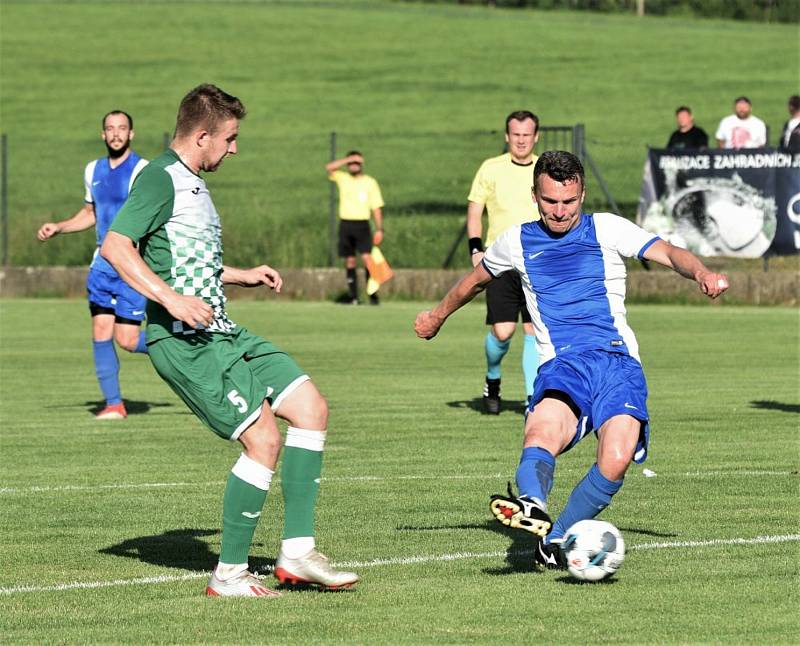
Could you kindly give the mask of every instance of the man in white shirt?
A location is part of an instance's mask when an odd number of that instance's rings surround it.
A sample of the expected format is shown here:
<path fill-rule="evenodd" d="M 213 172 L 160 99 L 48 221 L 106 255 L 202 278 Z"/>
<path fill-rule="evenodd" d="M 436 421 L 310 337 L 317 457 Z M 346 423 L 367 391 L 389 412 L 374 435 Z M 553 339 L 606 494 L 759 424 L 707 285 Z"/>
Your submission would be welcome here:
<path fill-rule="evenodd" d="M 734 103 L 734 113 L 722 119 L 715 135 L 718 143 L 719 148 L 728 149 L 753 148 L 765 146 L 767 142 L 766 124 L 760 119 L 752 115 L 752 103 L 746 96 L 739 96 Z"/>

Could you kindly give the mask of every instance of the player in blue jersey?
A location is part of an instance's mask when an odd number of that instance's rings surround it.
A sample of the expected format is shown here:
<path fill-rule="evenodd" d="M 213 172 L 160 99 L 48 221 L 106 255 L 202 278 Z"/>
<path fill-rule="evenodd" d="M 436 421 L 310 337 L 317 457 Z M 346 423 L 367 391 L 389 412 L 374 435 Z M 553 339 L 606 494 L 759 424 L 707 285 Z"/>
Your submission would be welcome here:
<path fill-rule="evenodd" d="M 414 327 L 418 336 L 428 339 L 434 337 L 448 316 L 477 295 L 492 278 L 512 269 L 520 275 L 536 336 L 541 361 L 527 415 L 522 454 L 515 478 L 520 495 L 493 495 L 489 506 L 496 519 L 505 525 L 530 532 L 537 540 L 535 561 L 538 567 L 563 567 L 563 558 L 558 546 L 567 528 L 577 521 L 598 516 L 621 486 L 630 461 L 641 463 L 646 459 L 649 435 L 646 382 L 639 359 L 637 341 L 625 318 L 625 256 L 655 261 L 696 282 L 703 293 L 715 299 L 729 287 L 726 276 L 711 271 L 692 253 L 673 246 L 621 217 L 607 213 L 581 214 L 585 186 L 583 166 L 577 157 L 561 150 L 542 153 L 533 170 L 533 196 L 542 220 L 511 227 L 488 248 L 481 264 L 457 283 L 433 310 L 419 313 Z M 596 461 L 574 489 L 554 524 L 548 514 L 547 499 L 553 484 L 556 458 L 593 431 L 598 438 Z"/>
<path fill-rule="evenodd" d="M 145 315 L 146 298 L 126 284 L 108 262 L 95 251 L 87 279 L 87 287 L 92 324 L 94 362 L 96 374 L 106 405 L 96 416 L 97 419 L 123 419 L 128 415 L 121 396 L 119 380 L 119 363 L 113 341 L 129 352 L 147 353 L 144 334 L 139 327 Z M 84 171 L 85 205 L 69 219 L 42 225 L 37 234 L 38 240 L 45 241 L 60 233 L 73 233 L 96 227 L 96 249 L 100 248 L 113 219 L 127 198 L 131 186 L 137 175 L 147 163 L 129 147 L 134 136 L 132 117 L 123 111 L 115 110 L 105 115 L 102 122 L 102 136 L 108 152 L 108 156 L 90 162 Z"/>

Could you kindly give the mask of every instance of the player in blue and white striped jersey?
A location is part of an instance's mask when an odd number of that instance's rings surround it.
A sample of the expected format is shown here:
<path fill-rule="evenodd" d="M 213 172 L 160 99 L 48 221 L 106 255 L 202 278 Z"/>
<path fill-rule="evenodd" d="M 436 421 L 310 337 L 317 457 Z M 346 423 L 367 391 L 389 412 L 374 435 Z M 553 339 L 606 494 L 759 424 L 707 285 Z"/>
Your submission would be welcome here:
<path fill-rule="evenodd" d="M 695 255 L 666 242 L 621 217 L 607 213 L 581 214 L 585 186 L 583 166 L 577 157 L 561 150 L 542 153 L 533 170 L 533 194 L 542 220 L 511 227 L 488 248 L 482 263 L 455 285 L 433 310 L 418 314 L 414 328 L 420 338 L 434 337 L 448 316 L 477 295 L 492 278 L 512 269 L 520 275 L 536 336 L 541 359 L 527 416 L 522 454 L 515 478 L 520 495 L 492 495 L 490 506 L 495 517 L 505 525 L 531 532 L 537 539 L 536 564 L 545 567 L 563 566 L 557 545 L 571 524 L 597 516 L 621 487 L 629 462 L 646 460 L 649 435 L 649 417 L 646 406 L 647 387 L 639 357 L 637 341 L 625 318 L 625 257 L 655 261 L 696 282 L 703 293 L 714 299 L 728 289 L 727 277 L 709 270 Z M 553 484 L 556 456 L 568 450 L 593 431 L 598 436 L 597 460 L 572 492 L 559 517 L 552 523 L 546 503 Z"/>
<path fill-rule="evenodd" d="M 119 381 L 119 363 L 113 341 L 130 352 L 147 353 L 144 334 L 139 327 L 145 316 L 146 298 L 125 283 L 109 263 L 99 255 L 98 251 L 114 218 L 126 200 L 134 180 L 147 163 L 129 147 L 134 136 L 132 117 L 125 112 L 116 110 L 104 115 L 102 136 L 108 152 L 108 156 L 89 162 L 84 171 L 85 196 L 84 205 L 74 216 L 66 220 L 42 225 L 36 235 L 42 242 L 58 234 L 78 232 L 94 227 L 96 232 L 96 248 L 87 278 L 87 287 L 92 324 L 94 364 L 97 378 L 107 405 L 95 415 L 97 419 L 122 419 L 128 415 L 122 400 Z"/>

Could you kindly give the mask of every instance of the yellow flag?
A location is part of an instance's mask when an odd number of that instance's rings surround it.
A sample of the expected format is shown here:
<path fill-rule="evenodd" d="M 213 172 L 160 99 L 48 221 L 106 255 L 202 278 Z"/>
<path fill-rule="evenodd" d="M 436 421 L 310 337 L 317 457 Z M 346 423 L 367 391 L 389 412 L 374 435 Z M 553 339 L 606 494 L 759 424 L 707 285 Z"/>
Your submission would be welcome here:
<path fill-rule="evenodd" d="M 376 293 L 381 285 L 393 277 L 394 273 L 377 245 L 373 245 L 371 253 L 367 261 L 367 268 L 370 274 L 366 290 L 368 295 L 372 295 Z"/>

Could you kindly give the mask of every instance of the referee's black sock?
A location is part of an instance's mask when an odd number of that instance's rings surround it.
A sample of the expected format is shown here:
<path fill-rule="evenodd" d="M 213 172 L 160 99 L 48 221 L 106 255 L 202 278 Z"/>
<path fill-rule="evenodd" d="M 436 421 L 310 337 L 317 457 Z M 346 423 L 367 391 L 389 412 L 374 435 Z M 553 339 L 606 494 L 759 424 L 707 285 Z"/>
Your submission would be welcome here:
<path fill-rule="evenodd" d="M 357 300 L 358 296 L 358 292 L 357 277 L 356 268 L 346 268 L 346 277 L 347 285 L 349 293 L 351 300 Z"/>

